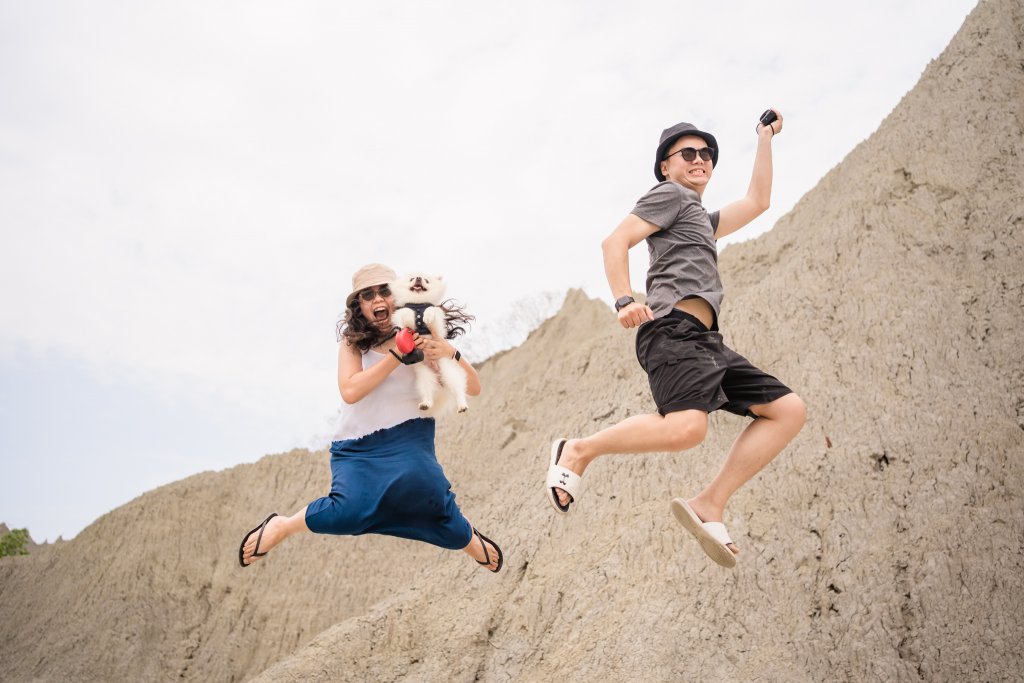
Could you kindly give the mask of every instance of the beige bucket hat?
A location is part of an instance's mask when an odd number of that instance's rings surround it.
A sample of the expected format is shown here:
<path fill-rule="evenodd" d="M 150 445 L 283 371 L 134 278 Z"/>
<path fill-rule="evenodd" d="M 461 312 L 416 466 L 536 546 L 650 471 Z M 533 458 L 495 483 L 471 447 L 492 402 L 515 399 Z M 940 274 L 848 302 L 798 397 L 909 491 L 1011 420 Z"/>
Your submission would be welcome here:
<path fill-rule="evenodd" d="M 373 263 L 362 267 L 353 275 L 352 282 L 352 292 L 346 297 L 346 306 L 350 306 L 353 301 L 361 291 L 370 287 L 378 286 L 386 284 L 396 279 L 397 275 L 393 270 L 381 264 Z"/>

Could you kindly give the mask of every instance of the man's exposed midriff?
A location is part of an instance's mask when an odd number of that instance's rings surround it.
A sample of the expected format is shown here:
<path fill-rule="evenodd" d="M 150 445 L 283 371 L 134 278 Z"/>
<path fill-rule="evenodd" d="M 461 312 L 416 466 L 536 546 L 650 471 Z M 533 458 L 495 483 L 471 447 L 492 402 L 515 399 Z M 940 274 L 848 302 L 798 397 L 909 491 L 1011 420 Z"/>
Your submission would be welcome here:
<path fill-rule="evenodd" d="M 714 312 L 711 306 L 705 299 L 698 297 L 694 297 L 681 300 L 676 303 L 675 308 L 691 315 L 695 317 L 703 323 L 707 329 L 711 329 L 714 319 Z"/>

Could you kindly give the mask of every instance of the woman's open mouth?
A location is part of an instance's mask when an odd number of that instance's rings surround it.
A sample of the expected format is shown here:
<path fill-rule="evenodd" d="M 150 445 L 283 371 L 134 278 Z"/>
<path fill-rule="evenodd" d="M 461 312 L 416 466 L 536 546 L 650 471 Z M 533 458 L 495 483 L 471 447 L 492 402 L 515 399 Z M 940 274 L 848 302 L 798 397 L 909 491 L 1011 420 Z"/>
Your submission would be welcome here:
<path fill-rule="evenodd" d="M 389 319 L 389 314 L 387 306 L 382 306 L 373 309 L 373 313 L 375 321 L 382 322 Z"/>

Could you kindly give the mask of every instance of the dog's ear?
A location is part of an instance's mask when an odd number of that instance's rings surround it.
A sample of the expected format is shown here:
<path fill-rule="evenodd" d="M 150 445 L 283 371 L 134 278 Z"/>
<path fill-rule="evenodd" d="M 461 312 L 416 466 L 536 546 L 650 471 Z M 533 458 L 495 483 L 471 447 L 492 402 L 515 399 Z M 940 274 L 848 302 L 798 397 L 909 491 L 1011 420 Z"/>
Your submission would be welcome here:
<path fill-rule="evenodd" d="M 404 276 L 400 276 L 388 283 L 388 284 L 394 298 L 396 306 L 403 306 L 408 293 L 407 281 Z"/>

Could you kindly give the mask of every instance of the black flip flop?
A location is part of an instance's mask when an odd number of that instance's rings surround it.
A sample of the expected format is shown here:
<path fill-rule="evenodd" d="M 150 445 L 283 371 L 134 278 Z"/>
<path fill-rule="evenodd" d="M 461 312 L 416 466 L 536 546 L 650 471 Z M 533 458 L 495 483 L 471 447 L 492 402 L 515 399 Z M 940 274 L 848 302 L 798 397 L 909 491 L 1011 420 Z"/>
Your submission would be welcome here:
<path fill-rule="evenodd" d="M 271 513 L 260 525 L 253 529 L 245 535 L 239 548 L 239 561 L 242 568 L 250 566 L 252 562 L 247 565 L 244 561 L 244 548 L 246 543 L 253 533 L 259 532 L 252 557 L 260 557 L 265 556 L 268 552 L 260 553 L 259 547 L 262 536 L 266 526 L 273 517 L 278 516 L 278 513 Z"/>
<path fill-rule="evenodd" d="M 482 548 L 485 555 L 485 561 L 476 561 L 481 565 L 490 565 L 490 557 L 487 548 L 487 544 L 489 543 L 493 546 L 497 553 L 498 559 L 496 568 L 492 570 L 487 570 L 493 573 L 498 573 L 503 565 L 503 554 L 500 548 L 496 543 L 479 532 L 477 529 L 473 528 L 473 533 L 480 539 Z"/>

